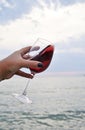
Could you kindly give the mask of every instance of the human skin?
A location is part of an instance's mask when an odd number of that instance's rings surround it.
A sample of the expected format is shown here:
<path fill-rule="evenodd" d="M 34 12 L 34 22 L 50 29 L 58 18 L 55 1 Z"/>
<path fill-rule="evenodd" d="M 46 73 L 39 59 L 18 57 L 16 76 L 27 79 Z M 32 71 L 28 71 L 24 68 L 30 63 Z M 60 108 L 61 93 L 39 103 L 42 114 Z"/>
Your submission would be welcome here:
<path fill-rule="evenodd" d="M 22 68 L 27 68 L 34 67 L 32 68 L 42 67 L 42 63 L 37 61 L 30 60 L 30 56 L 26 54 L 30 51 L 31 47 L 31 46 L 27 47 L 26 47 L 16 51 L 12 53 L 12 54 L 5 58 L 0 61 L 0 79 L 1 81 L 7 79 L 11 78 L 12 76 L 17 75 L 28 78 L 33 78 L 33 74 L 29 74 L 20 70 Z"/>

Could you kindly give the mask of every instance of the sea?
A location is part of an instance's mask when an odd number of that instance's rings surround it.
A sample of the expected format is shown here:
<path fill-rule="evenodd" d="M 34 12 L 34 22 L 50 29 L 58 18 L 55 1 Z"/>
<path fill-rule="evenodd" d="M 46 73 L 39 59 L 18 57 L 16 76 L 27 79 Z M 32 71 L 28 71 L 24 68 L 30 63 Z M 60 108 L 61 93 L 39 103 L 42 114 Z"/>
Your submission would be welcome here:
<path fill-rule="evenodd" d="M 49 76 L 38 77 L 40 76 L 35 76 L 35 78 L 31 80 L 30 84 L 29 84 L 27 92 L 28 92 L 28 97 L 32 100 L 32 104 L 24 104 L 18 101 L 13 95 L 13 93 L 19 93 L 21 94 L 25 87 L 28 80 L 28 79 L 16 77 L 0 82 L 0 130 L 85 130 L 85 76 L 51 76 L 47 75 Z"/>

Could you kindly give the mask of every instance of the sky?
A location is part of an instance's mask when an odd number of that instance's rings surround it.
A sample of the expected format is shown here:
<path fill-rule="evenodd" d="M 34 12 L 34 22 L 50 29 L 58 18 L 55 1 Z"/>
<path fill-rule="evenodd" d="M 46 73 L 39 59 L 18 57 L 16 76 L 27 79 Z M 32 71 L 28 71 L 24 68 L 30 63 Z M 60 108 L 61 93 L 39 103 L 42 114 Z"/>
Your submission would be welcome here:
<path fill-rule="evenodd" d="M 66 0 L 68 1 L 62 0 L 0 0 L 0 59 L 2 59 L 12 53 L 12 52 L 25 46 L 29 46 L 29 45 L 33 44 L 36 39 L 40 37 L 46 39 L 50 41 L 54 44 L 55 48 L 55 50 L 53 58 L 50 66 L 48 69 L 49 72 L 56 72 L 54 73 L 63 72 L 73 72 L 71 73 L 80 72 L 85 72 L 85 0 Z"/>

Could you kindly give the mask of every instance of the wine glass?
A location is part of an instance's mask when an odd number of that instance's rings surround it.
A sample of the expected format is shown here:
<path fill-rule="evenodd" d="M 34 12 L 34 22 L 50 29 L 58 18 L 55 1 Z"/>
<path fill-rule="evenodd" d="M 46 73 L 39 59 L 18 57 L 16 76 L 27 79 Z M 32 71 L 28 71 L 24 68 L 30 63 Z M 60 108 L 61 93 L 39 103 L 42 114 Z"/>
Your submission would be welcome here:
<path fill-rule="evenodd" d="M 29 68 L 32 75 L 33 74 L 34 75 L 38 73 L 42 72 L 47 69 L 50 64 L 53 54 L 54 50 L 54 45 L 50 42 L 44 39 L 40 38 L 38 38 L 34 43 L 31 49 L 30 50 L 29 55 L 31 56 L 30 60 L 33 60 L 41 62 L 43 65 L 43 67 L 39 67 L 35 68 L 31 67 Z M 29 99 L 27 95 L 27 89 L 30 82 L 30 79 L 29 79 L 23 92 L 21 93 L 23 94 L 13 94 L 15 97 L 16 98 L 21 102 L 24 103 L 28 103 L 26 104 L 31 103 L 32 103 L 32 100 Z"/>

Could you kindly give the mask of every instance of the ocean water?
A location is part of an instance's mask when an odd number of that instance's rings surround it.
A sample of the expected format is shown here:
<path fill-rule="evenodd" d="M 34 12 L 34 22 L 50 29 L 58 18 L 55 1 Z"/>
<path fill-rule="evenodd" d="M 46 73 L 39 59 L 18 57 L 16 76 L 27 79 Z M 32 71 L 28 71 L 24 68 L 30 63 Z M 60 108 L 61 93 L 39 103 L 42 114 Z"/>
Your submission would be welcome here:
<path fill-rule="evenodd" d="M 65 77 L 57 77 L 59 76 L 51 77 L 48 76 L 44 77 L 36 77 L 31 81 L 29 86 L 28 89 L 28 95 L 33 102 L 32 104 L 28 104 L 28 105 L 18 102 L 12 95 L 12 93 L 22 93 L 27 81 L 27 79 L 23 78 L 13 78 L 9 80 L 2 82 L 0 82 L 0 130 L 85 130 L 85 77 L 81 76 L 82 77 L 71 77 L 73 76 Z"/>

